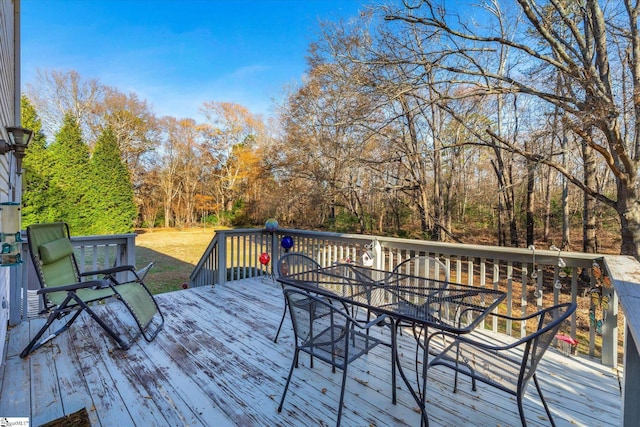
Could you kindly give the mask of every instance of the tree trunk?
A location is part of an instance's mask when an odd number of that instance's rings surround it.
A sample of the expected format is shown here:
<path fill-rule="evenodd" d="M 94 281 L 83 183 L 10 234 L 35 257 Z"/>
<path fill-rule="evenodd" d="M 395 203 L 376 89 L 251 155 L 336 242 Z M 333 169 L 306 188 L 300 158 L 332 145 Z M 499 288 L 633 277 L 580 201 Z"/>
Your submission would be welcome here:
<path fill-rule="evenodd" d="M 433 194 L 434 216 L 434 222 L 432 239 L 436 241 L 444 241 L 445 234 L 442 230 L 442 224 L 445 219 L 442 199 L 441 184 L 442 179 L 440 143 L 438 138 L 434 136 L 434 185 Z"/>
<path fill-rule="evenodd" d="M 544 230 L 543 237 L 545 241 L 549 241 L 550 236 L 551 204 L 551 185 L 552 175 L 553 171 L 549 168 L 547 168 L 545 183 L 545 189 L 544 193 L 545 195 L 545 207 Z"/>
<path fill-rule="evenodd" d="M 595 209 L 598 202 L 585 191 L 583 194 L 583 252 L 590 253 L 598 253 L 598 245 L 596 233 L 596 224 Z M 596 159 L 593 149 L 588 144 L 583 143 L 584 181 L 585 186 L 595 190 L 596 182 L 595 173 L 596 175 Z"/>
<path fill-rule="evenodd" d="M 169 228 L 171 225 L 171 207 L 170 205 L 165 203 L 164 212 L 164 224 L 165 228 Z"/>
<path fill-rule="evenodd" d="M 506 246 L 506 236 L 504 224 L 504 210 L 502 201 L 503 197 L 503 193 L 500 193 L 498 198 L 497 211 L 497 224 L 498 246 Z"/>
<path fill-rule="evenodd" d="M 509 179 L 508 181 L 509 185 L 505 192 L 505 198 L 510 228 L 510 232 L 511 244 L 512 247 L 519 247 L 519 240 L 517 222 L 516 214 L 515 209 L 515 200 L 516 202 L 515 194 L 512 163 L 511 162 L 508 168 L 508 173 Z"/>
<path fill-rule="evenodd" d="M 535 196 L 534 192 L 535 176 L 535 164 L 529 160 L 527 163 L 527 186 L 526 209 L 526 245 L 528 246 L 533 245 L 535 241 L 534 228 L 534 208 Z"/>
<path fill-rule="evenodd" d="M 568 198 L 568 182 L 567 178 L 563 175 L 562 180 L 563 184 L 562 189 L 562 240 L 560 248 L 564 249 L 570 246 L 570 228 Z M 563 128 L 562 149 L 562 166 L 566 168 L 567 137 Z"/>
<path fill-rule="evenodd" d="M 637 202 L 640 200 L 640 195 L 636 186 L 635 179 L 632 179 L 630 183 L 625 184 L 621 179 L 617 181 L 618 192 L 617 209 L 621 224 L 621 235 L 622 239 L 621 246 L 621 254 L 632 256 L 637 259 L 640 252 L 639 248 L 640 244 L 640 203 Z"/>
<path fill-rule="evenodd" d="M 424 235 L 428 234 L 430 230 L 429 231 L 428 212 L 428 197 L 427 190 L 421 186 L 418 191 L 420 192 L 419 197 L 419 202 L 418 206 L 420 215 L 421 230 Z"/>

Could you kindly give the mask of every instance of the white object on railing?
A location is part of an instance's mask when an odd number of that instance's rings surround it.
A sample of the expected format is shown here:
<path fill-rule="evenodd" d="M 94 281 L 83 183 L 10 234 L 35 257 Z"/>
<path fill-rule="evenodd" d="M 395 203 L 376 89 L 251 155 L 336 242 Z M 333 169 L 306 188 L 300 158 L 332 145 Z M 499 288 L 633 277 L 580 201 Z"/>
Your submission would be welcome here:
<path fill-rule="evenodd" d="M 377 240 L 373 240 L 371 243 L 364 246 L 365 249 L 362 255 L 362 265 L 368 267 L 374 267 L 374 261 L 376 257 L 376 252 L 379 253 L 380 244 Z M 377 244 L 378 248 L 375 248 Z"/>

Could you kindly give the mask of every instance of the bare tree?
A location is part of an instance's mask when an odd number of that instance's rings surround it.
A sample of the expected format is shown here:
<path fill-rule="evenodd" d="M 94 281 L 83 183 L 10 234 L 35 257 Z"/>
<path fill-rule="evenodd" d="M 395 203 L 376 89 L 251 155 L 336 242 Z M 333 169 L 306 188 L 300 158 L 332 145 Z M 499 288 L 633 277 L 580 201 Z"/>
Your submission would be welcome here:
<path fill-rule="evenodd" d="M 102 102 L 105 88 L 96 79 L 83 80 L 79 73 L 73 70 L 66 72 L 55 70 L 48 71 L 38 70 L 35 82 L 27 85 L 26 94 L 35 107 L 42 122 L 44 132 L 48 138 L 53 138 L 60 127 L 66 114 L 71 115 L 80 125 L 85 138 L 90 144 L 93 140 L 88 138 L 94 134 L 90 131 L 93 115 L 97 105 Z"/>
<path fill-rule="evenodd" d="M 92 132 L 98 135 L 103 127 L 107 126 L 112 129 L 116 137 L 124 162 L 128 169 L 136 191 L 144 182 L 144 156 L 156 148 L 159 137 L 159 129 L 158 120 L 147 102 L 139 99 L 135 93 L 125 94 L 112 87 L 103 87 L 104 95 L 102 102 L 96 104 L 92 116 L 94 120 L 91 124 Z"/>
<path fill-rule="evenodd" d="M 202 145 L 203 154 L 208 160 L 211 187 L 214 191 L 218 213 L 232 210 L 233 204 L 240 199 L 243 191 L 246 187 L 254 170 L 257 166 L 256 157 L 249 154 L 255 149 L 265 132 L 265 127 L 261 117 L 253 114 L 245 107 L 235 103 L 219 102 L 206 102 L 201 109 L 206 118 L 206 123 L 201 126 L 204 138 Z"/>
<path fill-rule="evenodd" d="M 522 145 L 502 137 L 493 130 L 488 130 L 497 145 L 533 160 L 546 163 L 565 175 L 568 180 L 599 201 L 615 209 L 620 219 L 622 239 L 621 252 L 638 257 L 640 246 L 640 190 L 637 184 L 640 147 L 640 96 L 633 96 L 631 111 L 626 117 L 622 114 L 628 110 L 616 88 L 624 81 L 631 87 L 634 93 L 640 93 L 640 32 L 638 28 L 639 5 L 628 0 L 602 8 L 597 0 L 585 0 L 582 7 L 571 7 L 575 4 L 554 0 L 538 3 L 531 0 L 515 0 L 527 24 L 512 38 L 506 38 L 492 30 L 492 26 L 485 23 L 484 27 L 461 24 L 460 19 L 430 1 L 416 2 L 404 1 L 402 9 L 388 11 L 387 20 L 394 22 L 400 22 L 414 30 L 418 30 L 428 35 L 434 32 L 446 34 L 450 59 L 438 65 L 454 74 L 486 96 L 504 93 L 519 93 L 556 107 L 566 112 L 566 124 L 589 145 L 609 168 L 616 180 L 617 200 L 586 185 L 580 178 L 544 153 L 525 150 Z M 509 46 L 517 60 L 511 64 L 512 72 L 505 74 L 494 72 L 478 59 L 478 51 L 489 52 L 501 46 Z M 558 94 L 549 83 L 549 74 L 561 74 L 566 84 L 566 94 Z M 611 52 L 625 51 L 628 55 L 620 62 Z M 481 9 L 473 9 L 473 13 L 481 13 Z M 596 136 L 602 135 L 604 144 Z"/>
<path fill-rule="evenodd" d="M 157 171 L 158 184 L 161 189 L 164 213 L 164 227 L 170 227 L 174 224 L 173 205 L 181 190 L 178 176 L 178 172 L 180 163 L 178 158 L 180 155 L 178 121 L 174 118 L 166 117 L 160 121 L 163 131 L 162 135 L 163 137 L 162 144 L 157 153 Z"/>

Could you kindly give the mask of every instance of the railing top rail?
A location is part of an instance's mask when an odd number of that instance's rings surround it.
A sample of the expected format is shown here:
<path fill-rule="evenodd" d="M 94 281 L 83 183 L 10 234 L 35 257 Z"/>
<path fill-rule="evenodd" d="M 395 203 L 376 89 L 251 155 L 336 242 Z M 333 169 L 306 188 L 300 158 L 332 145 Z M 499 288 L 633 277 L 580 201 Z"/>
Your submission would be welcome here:
<path fill-rule="evenodd" d="M 113 244 L 119 242 L 125 242 L 128 240 L 137 236 L 135 233 L 129 233 L 125 234 L 105 235 L 79 236 L 71 236 L 71 242 L 90 242 L 94 244 Z"/>
<path fill-rule="evenodd" d="M 606 267 L 624 312 L 628 327 L 636 343 L 640 344 L 640 263 L 634 258 L 630 256 L 605 256 L 604 259 Z"/>
<path fill-rule="evenodd" d="M 337 240 L 356 240 L 367 243 L 375 239 L 384 247 L 392 247 L 396 249 L 427 251 L 443 254 L 451 254 L 479 258 L 498 258 L 504 261 L 521 262 L 532 257 L 534 251 L 528 248 L 521 248 L 441 242 L 367 235 L 314 231 L 288 229 L 277 229 L 278 234 L 291 234 L 302 236 L 316 237 L 320 236 Z M 558 252 L 547 249 L 541 249 L 535 248 L 536 262 L 544 264 L 554 264 L 560 255 L 569 266 L 590 267 L 593 261 L 601 259 L 604 255 L 565 251 Z M 244 232 L 249 230 L 240 230 Z"/>
<path fill-rule="evenodd" d="M 193 280 L 194 278 L 203 267 L 211 253 L 218 243 L 219 238 L 223 238 L 228 230 L 219 230 L 221 231 L 216 231 L 211 241 L 198 262 L 190 274 L 190 280 Z M 255 230 L 252 231 L 255 232 Z"/>

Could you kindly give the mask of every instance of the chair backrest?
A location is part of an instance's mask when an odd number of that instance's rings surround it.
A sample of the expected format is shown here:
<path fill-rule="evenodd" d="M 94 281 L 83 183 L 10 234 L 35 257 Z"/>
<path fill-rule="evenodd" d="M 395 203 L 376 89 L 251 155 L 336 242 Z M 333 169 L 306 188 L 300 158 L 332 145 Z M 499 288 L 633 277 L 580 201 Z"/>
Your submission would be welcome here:
<path fill-rule="evenodd" d="M 526 342 L 521 369 L 520 386 L 523 389 L 535 372 L 538 364 L 544 354 L 553 341 L 564 321 L 575 311 L 577 306 L 575 302 L 555 305 L 542 310 L 537 313 L 537 327 L 535 331 L 520 340 L 522 342 Z"/>
<path fill-rule="evenodd" d="M 280 257 L 277 264 L 276 272 L 277 276 L 285 276 L 287 275 L 316 269 L 321 267 L 320 264 L 310 257 L 300 253 L 293 252 L 291 253 L 287 253 Z"/>
<path fill-rule="evenodd" d="M 322 298 L 294 288 L 285 288 L 284 293 L 290 312 L 295 336 L 298 344 L 303 351 L 311 352 L 326 362 L 340 367 L 344 364 L 345 332 L 350 330 L 351 321 L 346 312 L 346 307 L 332 299 Z"/>
<path fill-rule="evenodd" d="M 32 260 L 37 273 L 41 288 L 57 287 L 76 283 L 80 281 L 78 266 L 74 255 L 67 224 L 62 222 L 34 224 L 27 227 L 28 244 Z M 66 293 L 62 292 L 58 296 L 55 292 L 49 294 L 49 299 L 56 303 L 57 299 Z"/>
<path fill-rule="evenodd" d="M 439 259 L 428 256 L 414 256 L 403 261 L 394 267 L 393 272 L 395 272 L 432 279 L 448 282 L 450 281 L 450 275 L 449 270 L 445 264 L 441 261 Z"/>

